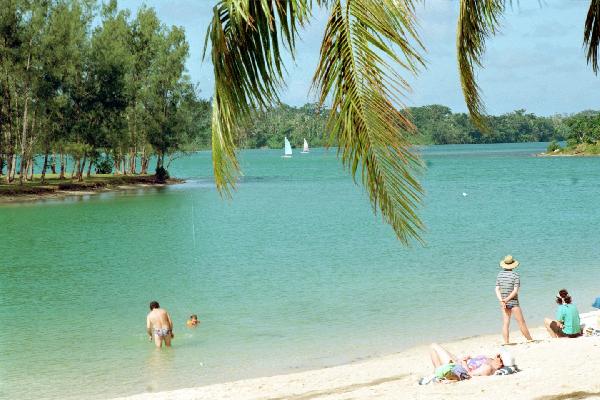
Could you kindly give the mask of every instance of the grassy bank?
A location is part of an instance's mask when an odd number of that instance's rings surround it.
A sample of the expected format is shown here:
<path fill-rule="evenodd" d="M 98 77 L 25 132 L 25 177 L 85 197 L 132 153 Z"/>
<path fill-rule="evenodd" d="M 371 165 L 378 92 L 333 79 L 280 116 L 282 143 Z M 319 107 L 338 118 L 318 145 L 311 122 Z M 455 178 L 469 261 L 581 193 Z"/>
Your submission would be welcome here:
<path fill-rule="evenodd" d="M 555 146 L 550 145 L 548 149 L 545 153 L 539 154 L 542 156 L 600 156 L 600 143 L 581 143 L 574 146 L 568 146 L 563 148 L 557 145 Z"/>
<path fill-rule="evenodd" d="M 83 193 L 116 189 L 123 189 L 133 186 L 149 186 L 170 184 L 183 182 L 178 179 L 169 179 L 163 182 L 159 182 L 154 175 L 114 175 L 110 174 L 104 175 L 93 175 L 79 182 L 75 179 L 59 179 L 58 174 L 47 174 L 43 183 L 40 175 L 34 175 L 33 181 L 24 181 L 22 185 L 17 180 L 11 183 L 6 182 L 5 176 L 0 177 L 0 199 L 7 200 L 15 200 L 40 198 L 46 196 L 57 196 L 70 194 Z"/>

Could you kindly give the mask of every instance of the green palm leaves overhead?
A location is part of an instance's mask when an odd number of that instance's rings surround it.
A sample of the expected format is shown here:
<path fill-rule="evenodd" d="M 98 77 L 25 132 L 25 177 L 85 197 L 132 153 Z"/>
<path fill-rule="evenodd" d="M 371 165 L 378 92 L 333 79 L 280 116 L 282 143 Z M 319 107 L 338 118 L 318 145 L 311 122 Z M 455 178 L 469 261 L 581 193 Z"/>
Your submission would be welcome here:
<path fill-rule="evenodd" d="M 465 101 L 473 122 L 481 129 L 486 130 L 486 125 L 484 119 L 485 109 L 475 77 L 475 67 L 481 67 L 483 55 L 485 51 L 485 42 L 487 38 L 495 33 L 498 27 L 498 18 L 504 10 L 504 0 L 460 0 L 460 6 L 457 33 L 457 55 L 461 84 Z"/>
<path fill-rule="evenodd" d="M 406 136 L 414 131 L 412 123 L 398 108 L 402 107 L 401 98 L 408 90 L 408 83 L 395 71 L 404 70 L 414 74 L 422 61 L 413 44 L 421 46 L 415 30 L 413 6 L 411 1 L 353 0 L 342 4 L 342 0 L 335 0 L 333 4 L 321 49 L 320 60 L 314 78 L 314 84 L 318 90 L 320 104 L 331 97 L 332 107 L 327 126 L 328 131 L 338 144 L 342 161 L 355 177 L 358 170 L 375 211 L 379 208 L 385 220 L 391 224 L 400 240 L 406 243 L 410 237 L 418 238 L 422 225 L 415 211 L 420 199 L 421 187 L 414 177 L 414 172 L 420 165 L 417 157 L 411 153 Z"/>
<path fill-rule="evenodd" d="M 339 146 L 338 155 L 355 180 L 358 176 L 367 191 L 375 212 L 379 211 L 403 243 L 418 238 L 424 226 L 417 215 L 422 189 L 415 177 L 421 167 L 420 158 L 411 152 L 408 138 L 415 130 L 401 101 L 411 89 L 401 73 L 414 75 L 424 63 L 419 53 L 423 48 L 416 30 L 415 5 L 418 0 L 220 0 L 214 8 L 214 16 L 207 32 L 215 78 L 212 124 L 213 164 L 217 188 L 222 195 L 230 196 L 240 172 L 234 145 L 241 130 L 256 109 L 264 109 L 278 102 L 278 93 L 283 84 L 285 70 L 281 53 L 286 50 L 293 56 L 298 29 L 308 23 L 314 6 L 326 7 L 330 13 L 313 82 L 320 104 L 332 103 L 327 126 L 332 142 Z M 485 131 L 485 108 L 476 79 L 476 68 L 481 67 L 487 39 L 497 32 L 507 0 L 459 0 L 460 10 L 457 31 L 457 47 L 460 78 L 465 101 L 474 123 Z M 591 0 L 584 36 L 588 60 L 595 72 L 598 68 L 597 55 L 600 38 L 600 0 Z"/>
<path fill-rule="evenodd" d="M 584 38 L 584 45 L 587 49 L 587 60 L 588 64 L 591 64 L 593 70 L 597 75 L 598 69 L 598 50 L 600 43 L 600 0 L 591 0 L 585 23 Z"/>
<path fill-rule="evenodd" d="M 240 170 L 235 151 L 235 139 L 253 109 L 266 107 L 278 100 L 278 91 L 282 84 L 284 69 L 281 52 L 284 45 L 293 52 L 297 29 L 307 21 L 310 9 L 310 0 L 223 0 L 215 7 L 212 21 L 208 29 L 207 36 L 212 46 L 212 58 L 215 80 L 215 91 L 213 100 L 212 137 L 213 163 L 217 187 L 222 194 L 230 196 Z"/>

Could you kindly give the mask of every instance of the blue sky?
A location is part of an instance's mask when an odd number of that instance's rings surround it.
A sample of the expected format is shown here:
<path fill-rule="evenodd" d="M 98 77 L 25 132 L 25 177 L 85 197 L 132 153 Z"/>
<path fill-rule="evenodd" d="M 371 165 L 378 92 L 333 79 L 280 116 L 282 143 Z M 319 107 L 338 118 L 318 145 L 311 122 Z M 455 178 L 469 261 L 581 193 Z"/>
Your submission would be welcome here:
<path fill-rule="evenodd" d="M 522 108 L 540 115 L 577 112 L 586 109 L 600 109 L 600 77 L 595 76 L 586 63 L 582 45 L 583 27 L 589 0 L 521 0 L 508 9 L 502 21 L 501 33 L 489 41 L 485 59 L 485 68 L 477 73 L 489 114 L 498 114 Z M 415 78 L 409 79 L 414 90 L 407 100 L 407 106 L 417 106 L 436 103 L 447 105 L 455 111 L 465 111 L 457 70 L 455 44 L 455 29 L 458 12 L 458 2 L 449 0 L 425 0 L 418 7 L 419 31 L 426 47 L 427 67 Z M 142 4 L 154 7 L 160 19 L 166 24 L 184 26 L 190 46 L 190 56 L 187 66 L 192 79 L 199 84 L 203 98 L 212 95 L 212 69 L 209 61 L 201 62 L 205 34 L 216 0 L 120 0 L 120 7 L 135 10 Z M 314 100 L 309 91 L 312 76 L 317 63 L 320 44 L 327 19 L 327 13 L 320 9 L 314 16 L 312 23 L 301 33 L 302 41 L 298 44 L 295 64 L 290 58 L 287 64 L 287 87 L 283 89 L 281 97 L 284 102 L 294 105 L 300 105 Z"/>

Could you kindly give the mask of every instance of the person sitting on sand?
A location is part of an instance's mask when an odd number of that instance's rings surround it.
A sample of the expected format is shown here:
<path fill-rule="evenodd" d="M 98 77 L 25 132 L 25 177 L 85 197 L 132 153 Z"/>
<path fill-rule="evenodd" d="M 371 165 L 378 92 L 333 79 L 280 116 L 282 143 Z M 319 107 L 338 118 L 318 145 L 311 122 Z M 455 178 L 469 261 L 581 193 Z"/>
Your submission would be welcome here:
<path fill-rule="evenodd" d="M 544 323 L 551 337 L 555 338 L 562 337 L 566 337 L 571 338 L 581 336 L 581 330 L 579 313 L 576 307 L 572 302 L 571 297 L 566 289 L 561 289 L 556 297 L 556 301 L 559 306 L 558 306 L 556 314 L 556 321 L 546 317 Z"/>
<path fill-rule="evenodd" d="M 171 347 L 171 339 L 174 338 L 173 329 L 173 324 L 170 315 L 166 310 L 162 309 L 157 301 L 152 301 L 150 304 L 150 312 L 147 316 L 147 330 L 150 340 L 154 340 L 157 348 L 161 348 L 164 341 L 166 347 Z"/>
<path fill-rule="evenodd" d="M 500 267 L 504 269 L 498 275 L 496 281 L 496 295 L 499 301 L 503 317 L 503 327 L 502 332 L 505 345 L 509 343 L 509 331 L 511 316 L 513 314 L 517 322 L 524 337 L 529 341 L 533 340 L 528 329 L 519 303 L 518 294 L 520 287 L 520 277 L 518 273 L 512 270 L 520 264 L 511 255 L 507 255 L 500 263 Z"/>
<path fill-rule="evenodd" d="M 469 377 L 478 376 L 486 376 L 493 375 L 499 369 L 507 365 L 513 365 L 514 361 L 510 355 L 505 351 L 492 358 L 483 355 L 473 356 L 464 356 L 458 357 L 452 354 L 438 344 L 434 342 L 430 347 L 430 357 L 434 368 L 435 374 L 439 376 L 439 372 L 450 364 L 461 365 L 467 373 Z"/>
<path fill-rule="evenodd" d="M 194 315 L 191 315 L 189 320 L 186 323 L 187 327 L 190 328 L 195 328 L 200 322 L 196 314 L 192 314 Z"/>

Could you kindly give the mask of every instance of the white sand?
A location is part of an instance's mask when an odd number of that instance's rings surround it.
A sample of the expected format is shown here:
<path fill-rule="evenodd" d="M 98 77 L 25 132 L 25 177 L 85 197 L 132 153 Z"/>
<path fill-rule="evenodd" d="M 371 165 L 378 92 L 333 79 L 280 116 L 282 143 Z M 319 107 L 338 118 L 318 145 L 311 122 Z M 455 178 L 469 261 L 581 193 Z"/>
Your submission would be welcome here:
<path fill-rule="evenodd" d="M 250 399 L 285 399 L 300 400 L 323 399 L 425 399 L 429 400 L 444 399 L 528 399 L 545 400 L 600 399 L 600 337 L 583 337 L 575 339 L 549 339 L 543 327 L 532 330 L 533 337 L 543 339 L 532 343 L 521 343 L 506 347 L 515 357 L 521 372 L 507 376 L 480 377 L 465 381 L 447 384 L 437 383 L 421 386 L 416 383 L 420 376 L 432 374 L 427 346 L 419 346 L 400 353 L 363 362 L 291 374 L 260 378 L 165 392 L 141 394 L 120 399 L 135 400 Z M 442 345 L 450 351 L 459 354 L 484 354 L 492 356 L 497 353 L 501 339 L 499 335 L 490 335 L 470 338 Z M 522 340 L 520 333 L 511 333 L 511 338 Z"/>

